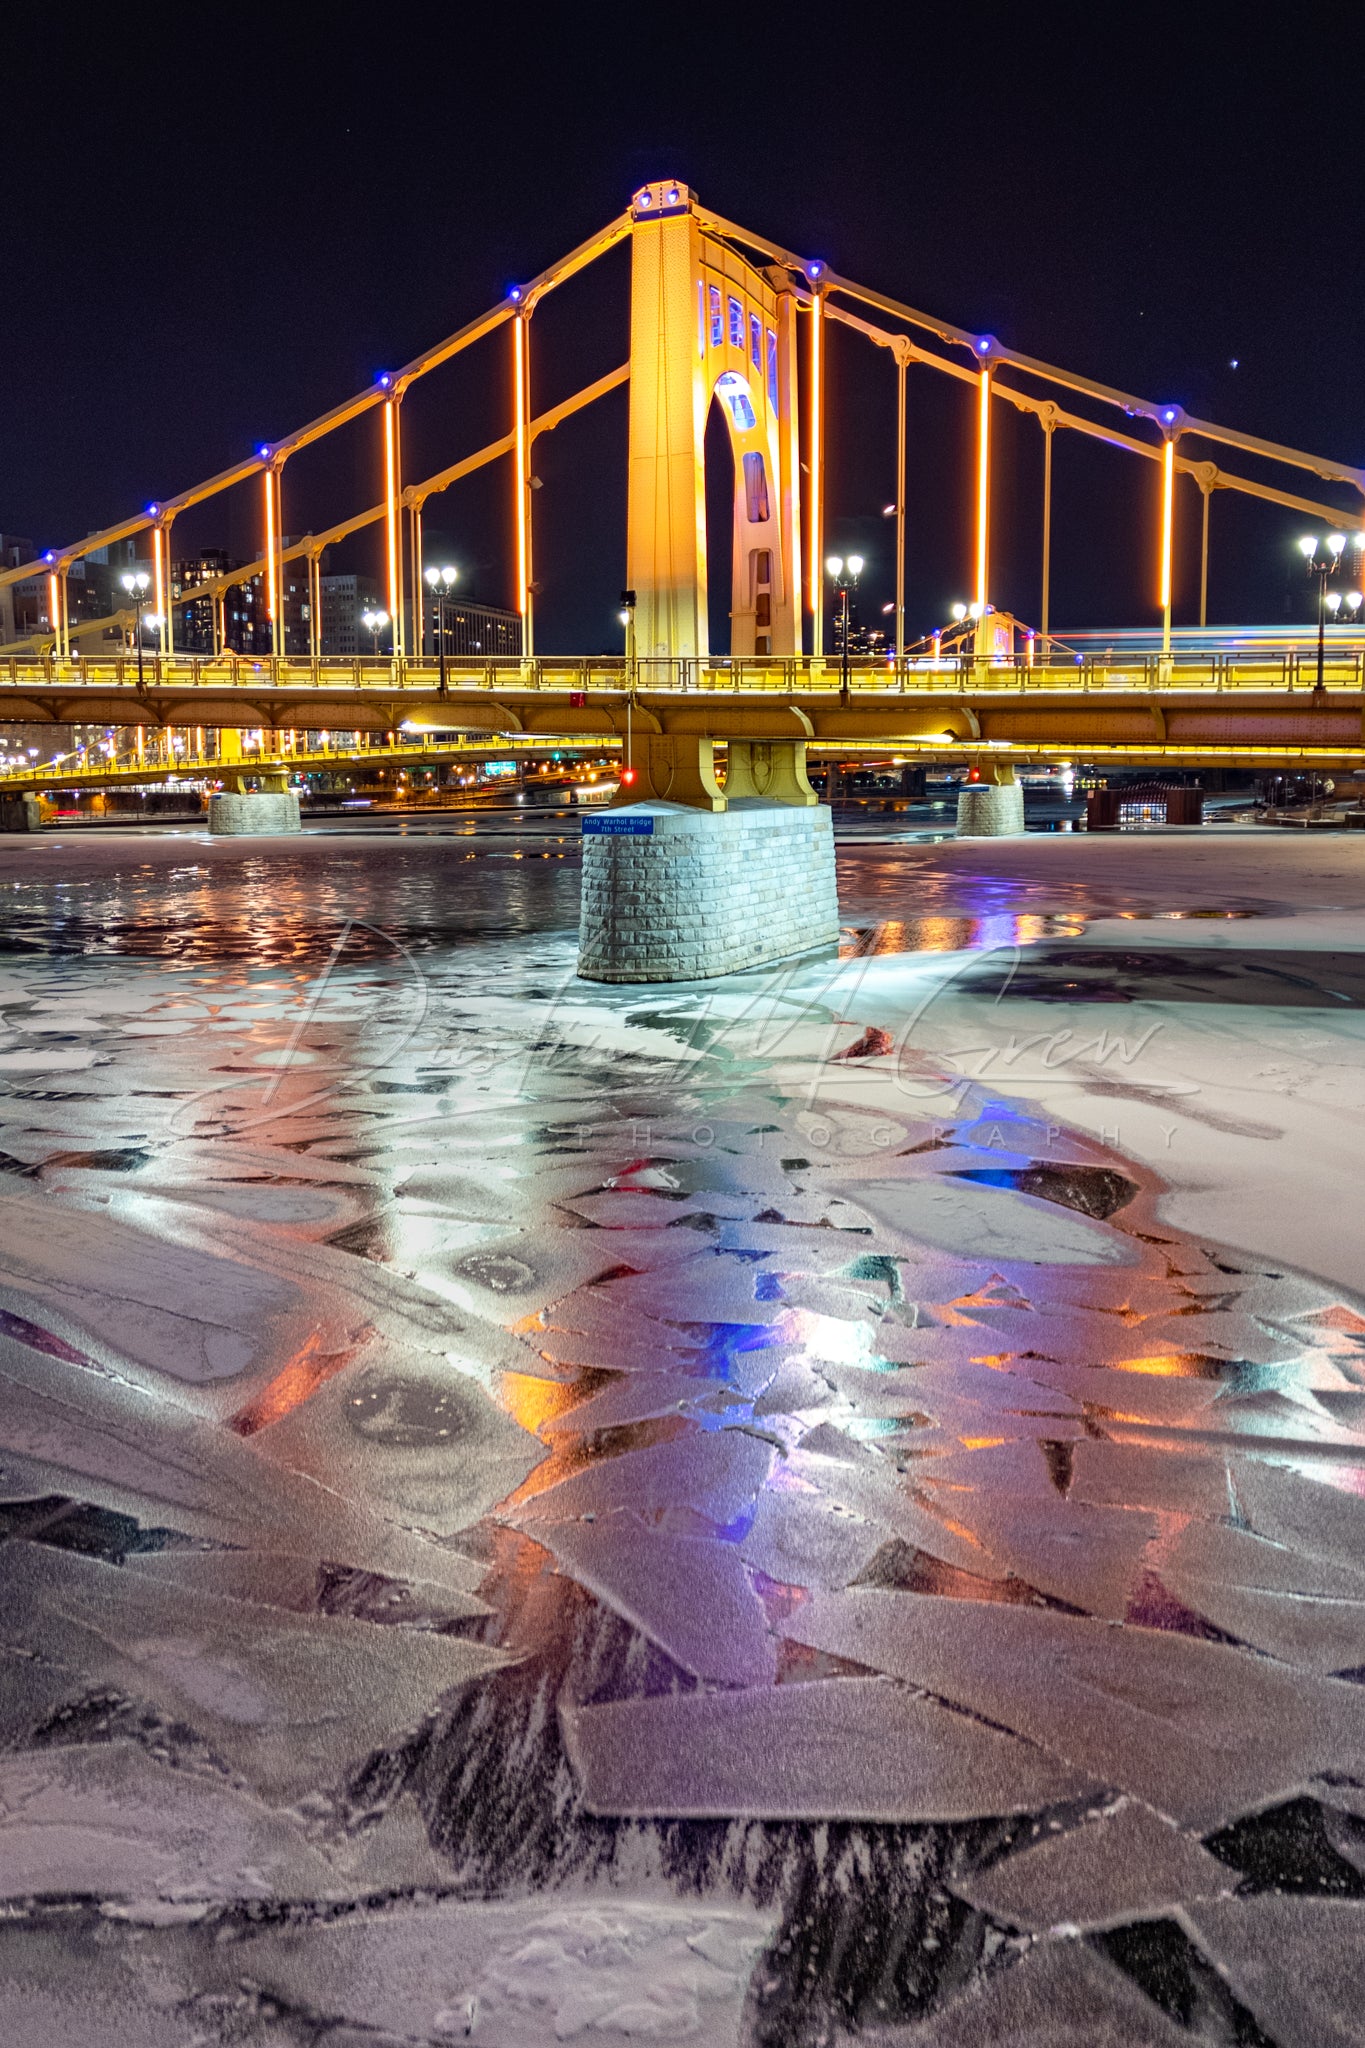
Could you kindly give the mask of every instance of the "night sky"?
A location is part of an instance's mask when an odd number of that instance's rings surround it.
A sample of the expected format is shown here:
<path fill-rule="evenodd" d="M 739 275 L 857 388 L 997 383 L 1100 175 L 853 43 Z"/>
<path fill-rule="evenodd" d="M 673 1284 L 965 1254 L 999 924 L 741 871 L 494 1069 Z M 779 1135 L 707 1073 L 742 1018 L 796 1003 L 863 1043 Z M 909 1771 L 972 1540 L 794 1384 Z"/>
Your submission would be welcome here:
<path fill-rule="evenodd" d="M 0 309 L 0 527 L 46 546 L 70 541 L 292 429 L 459 326 L 608 221 L 647 177 L 678 176 L 720 212 L 915 306 L 1120 387 L 1316 453 L 1365 463 L 1364 33 L 1353 9 L 827 8 L 688 9 L 328 8 L 271 6 L 26 13 L 7 24 L 2 63 L 9 218 Z M 539 445 L 536 514 L 541 648 L 614 649 L 624 541 L 625 397 L 620 393 Z M 1158 467 L 1057 436 L 1053 628 L 1155 622 L 1153 529 Z M 841 335 L 832 343 L 829 544 L 868 556 L 866 616 L 892 594 L 894 376 L 887 355 Z M 970 591 L 969 413 L 957 386 L 923 371 L 911 373 L 909 623 L 925 631 Z M 1211 620 L 1307 618 L 1310 594 L 1292 543 L 1305 522 L 1220 493 L 1213 502 Z M 546 303 L 534 326 L 536 409 L 625 360 L 627 263 L 620 255 Z M 425 475 L 505 430 L 507 344 L 501 335 L 405 402 L 406 476 Z M 1000 406 L 995 598 L 1037 621 L 1041 433 Z M 428 558 L 458 562 L 472 596 L 511 599 L 505 464 L 428 506 Z M 286 528 L 298 533 L 377 499 L 374 417 L 286 471 Z M 255 490 L 182 520 L 175 543 L 255 552 Z M 1198 492 L 1183 484 L 1176 621 L 1197 618 Z M 368 540 L 331 566 L 378 569 Z"/>

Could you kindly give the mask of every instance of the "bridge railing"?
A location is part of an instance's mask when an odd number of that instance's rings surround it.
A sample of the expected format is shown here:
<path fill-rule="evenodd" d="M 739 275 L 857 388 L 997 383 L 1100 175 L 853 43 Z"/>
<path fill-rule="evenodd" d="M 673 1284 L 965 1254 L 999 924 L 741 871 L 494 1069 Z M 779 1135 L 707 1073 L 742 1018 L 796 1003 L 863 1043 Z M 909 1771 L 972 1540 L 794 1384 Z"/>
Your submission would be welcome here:
<path fill-rule="evenodd" d="M 1297 650 L 1261 654 L 1233 649 L 1193 653 L 1113 655 L 990 663 L 963 656 L 932 658 L 851 657 L 847 681 L 859 694 L 893 692 L 1029 692 L 1311 690 L 1316 682 L 1316 656 Z M 132 709 L 140 694 L 297 690 L 441 694 L 442 673 L 436 659 L 146 656 L 140 668 L 134 657 L 58 660 L 51 657 L 0 656 L 0 690 L 126 690 Z M 803 655 L 627 659 L 623 656 L 450 659 L 445 670 L 446 690 L 633 694 L 838 693 L 846 677 L 840 661 Z M 1324 663 L 1323 684 L 1334 690 L 1365 690 L 1364 646 L 1330 650 Z M 182 721 L 194 722 L 186 705 Z"/>

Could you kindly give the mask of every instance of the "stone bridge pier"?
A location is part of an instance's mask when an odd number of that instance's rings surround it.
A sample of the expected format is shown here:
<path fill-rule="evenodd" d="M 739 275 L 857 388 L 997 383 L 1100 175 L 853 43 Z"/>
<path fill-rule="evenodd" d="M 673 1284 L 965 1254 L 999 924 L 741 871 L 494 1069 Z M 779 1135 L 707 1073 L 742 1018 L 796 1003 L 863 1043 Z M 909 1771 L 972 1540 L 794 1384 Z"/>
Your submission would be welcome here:
<path fill-rule="evenodd" d="M 837 944 L 839 930 L 831 811 L 819 802 L 807 779 L 804 740 L 732 740 L 723 788 L 717 777 L 712 737 L 649 734 L 632 753 L 635 781 L 625 783 L 613 808 L 584 818 L 578 973 L 585 979 L 619 983 L 700 980 L 721 976 Z"/>
<path fill-rule="evenodd" d="M 1022 787 L 1017 783 L 1013 764 L 986 762 L 979 767 L 979 779 L 962 785 L 958 796 L 956 837 L 1007 836 L 1023 833 L 1025 828 Z"/>
<path fill-rule="evenodd" d="M 249 789 L 246 774 L 229 770 L 224 777 L 224 788 L 209 797 L 208 831 L 215 836 L 296 834 L 301 829 L 300 804 L 297 793 L 289 789 L 285 774 L 256 776 L 257 788 Z M 241 760 L 241 734 L 226 727 L 220 733 L 220 756 L 226 763 Z"/>

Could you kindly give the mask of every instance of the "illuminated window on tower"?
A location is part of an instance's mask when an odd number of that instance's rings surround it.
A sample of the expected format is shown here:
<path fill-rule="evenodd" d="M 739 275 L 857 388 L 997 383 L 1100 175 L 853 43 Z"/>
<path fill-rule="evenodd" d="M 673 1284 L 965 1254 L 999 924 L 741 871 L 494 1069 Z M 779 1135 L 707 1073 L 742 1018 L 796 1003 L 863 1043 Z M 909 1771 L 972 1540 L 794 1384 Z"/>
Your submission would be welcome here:
<path fill-rule="evenodd" d="M 723 343 L 724 335 L 723 331 L 722 296 L 719 287 L 712 284 L 709 288 L 710 342 L 712 347 L 720 347 Z"/>
<path fill-rule="evenodd" d="M 754 451 L 743 454 L 743 467 L 747 515 L 750 522 L 765 522 L 771 517 L 765 464 L 761 452 Z"/>
<path fill-rule="evenodd" d="M 738 299 L 731 297 L 728 302 L 729 324 L 729 343 L 743 351 L 744 345 L 744 318 L 742 305 Z"/>
<path fill-rule="evenodd" d="M 767 385 L 769 401 L 775 410 L 778 405 L 778 373 L 777 340 L 775 332 L 767 330 L 766 341 Z"/>
<path fill-rule="evenodd" d="M 750 314 L 750 352 L 753 366 L 762 372 L 762 326 L 758 316 Z"/>

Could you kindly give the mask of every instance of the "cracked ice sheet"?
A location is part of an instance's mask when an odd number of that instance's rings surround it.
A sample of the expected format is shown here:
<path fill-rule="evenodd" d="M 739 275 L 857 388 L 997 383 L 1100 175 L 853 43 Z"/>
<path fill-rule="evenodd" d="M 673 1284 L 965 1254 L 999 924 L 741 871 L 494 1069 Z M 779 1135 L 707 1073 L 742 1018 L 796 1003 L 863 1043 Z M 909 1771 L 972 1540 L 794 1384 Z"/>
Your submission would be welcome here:
<path fill-rule="evenodd" d="M 1192 2037 L 1140 1991 L 1134 1981 L 1078 1939 L 1036 1945 L 1019 1961 L 993 1971 L 970 1990 L 952 1998 L 928 2018 L 908 2026 L 877 2030 L 877 2048 L 1028 2048 L 1190 2048 Z M 853 2048 L 867 2037 L 841 2035 L 838 2048 Z"/>
<path fill-rule="evenodd" d="M 1212 1961 L 1238 1997 L 1284 2048 L 1359 2048 L 1365 1991 L 1365 1905 L 1352 1901 L 1271 1895 L 1188 1905 L 1177 1915 L 1199 1948 Z"/>
<path fill-rule="evenodd" d="M 880 1454 L 845 1438 L 847 1451 L 836 1445 L 837 1432 L 825 1423 L 807 1434 L 785 1463 L 784 1471 L 873 1526 L 931 1554 L 944 1563 L 982 1577 L 1004 1579 L 1008 1570 L 967 1529 L 951 1527 L 956 1496 L 944 1489 L 941 1500 L 914 1492 L 910 1480 L 917 1480 L 920 1462 L 928 1469 L 951 1461 L 928 1458 L 910 1462 L 908 1478 Z M 1036 1458 L 1042 1487 L 1049 1484 L 1045 1462 L 1033 1444 L 1021 1446 Z M 963 1452 L 963 1459 L 981 1458 L 989 1453 Z"/>
<path fill-rule="evenodd" d="M 208 1775 L 167 1767 L 129 1741 L 59 1747 L 0 1758 L 0 1896 L 14 1901 L 32 1895 L 80 1895 L 129 1901 L 324 1897 L 336 1878 L 330 1862 L 305 1837 L 297 1821 Z"/>
<path fill-rule="evenodd" d="M 1169 1632 L 1069 1617 L 1032 1607 L 855 1589 L 815 1597 L 780 1625 L 782 1633 L 799 1643 L 891 1674 L 1028 1737 L 1102 1782 L 1129 1792 L 1179 1823 L 1206 1832 L 1294 1790 L 1317 1771 L 1359 1775 L 1365 1768 L 1365 1690 L 1333 1679 L 1315 1678 L 1244 1652 Z"/>
<path fill-rule="evenodd" d="M 1271 1541 L 1348 1570 L 1360 1570 L 1365 1556 L 1365 1500 L 1358 1489 L 1365 1486 L 1365 1466 L 1346 1475 L 1352 1489 L 1327 1483 L 1326 1478 L 1309 1477 L 1294 1469 L 1241 1458 L 1232 1467 L 1233 1486 L 1240 1512 L 1253 1531 Z"/>
<path fill-rule="evenodd" d="M 588 1437 L 598 1432 L 672 1413 L 684 1413 L 726 1397 L 715 1380 L 699 1375 L 662 1371 L 654 1373 L 618 1377 L 596 1394 L 540 1425 L 539 1434 L 553 1443 L 558 1437 Z"/>
<path fill-rule="evenodd" d="M 1095 1792 L 1094 1780 L 1045 1751 L 883 1679 L 844 1678 L 796 1683 L 738 1693 L 677 1695 L 560 1710 L 568 1753 L 588 1812 L 621 1816 L 894 1822 L 950 1822 L 1033 1810 Z"/>
<path fill-rule="evenodd" d="M 735 2048 L 753 1963 L 775 1930 L 776 1912 L 669 1898 L 626 1900 L 605 1892 L 584 1899 L 475 1903 L 449 1901 L 354 1914 L 337 1924 L 265 1928 L 216 1945 L 208 1961 L 189 1964 L 227 1991 L 249 1981 L 291 2009 L 407 2041 L 458 2038 L 493 2048 L 543 2048 L 551 2040 L 618 2042 L 624 2038 L 688 2044 L 688 2048 Z M 163 1949 L 191 1949 L 189 1943 L 163 1943 Z"/>
<path fill-rule="evenodd" d="M 275 1469 L 235 1435 L 211 1427 L 168 1403 L 150 1404 L 128 1386 L 10 1345 L 11 1369 L 0 1369 L 0 1435 L 11 1491 L 22 1475 L 27 1498 L 61 1494 L 210 1541 L 250 1547 L 264 1528 L 299 1557 L 371 1570 L 401 1579 L 467 1587 L 469 1561 L 301 1475 Z"/>
<path fill-rule="evenodd" d="M 1365 1570 L 1310 1557 L 1220 1522 L 1190 1522 L 1152 1557 L 1162 1584 L 1182 1603 L 1226 1633 L 1284 1660 L 1320 1672 L 1349 1670 L 1365 1663 Z"/>
<path fill-rule="evenodd" d="M 1077 1443 L 1072 1454 L 1072 1476 L 1067 1498 L 1079 1503 L 1134 1507 L 1204 1516 L 1228 1514 L 1231 1504 L 1226 1461 L 1171 1447 L 1155 1450 L 1088 1437 Z"/>
<path fill-rule="evenodd" d="M 1085 1266 L 1134 1264 L 1137 1260 L 1136 1248 L 1123 1234 L 1073 1212 L 1023 1194 L 948 1180 L 857 1182 L 857 1202 L 871 1217 L 921 1243 L 956 1252 L 969 1247 L 979 1255 L 1008 1263 Z"/>
<path fill-rule="evenodd" d="M 450 1536 L 476 1521 L 518 1487 L 548 1454 L 537 1438 L 491 1400 L 477 1382 L 442 1359 L 398 1353 L 395 1349 L 331 1379 L 299 1407 L 259 1432 L 256 1442 L 261 1457 L 352 1496 L 369 1500 L 394 1519 Z"/>
<path fill-rule="evenodd" d="M 79 1672 L 29 1653 L 13 1651 L 4 1645 L 5 1623 L 0 1619 L 0 1745 L 19 1743 L 27 1739 L 59 1709 L 80 1699 L 92 1689 Z"/>
<path fill-rule="evenodd" d="M 820 1496 L 770 1486 L 760 1495 L 754 1519 L 739 1549 L 746 1562 L 777 1583 L 838 1590 L 859 1576 L 888 1537 L 886 1528 L 826 1503 Z"/>
<path fill-rule="evenodd" d="M 234 1378 L 247 1371 L 268 1344 L 288 1352 L 293 1347 L 289 1330 L 306 1312 L 296 1287 L 208 1253 L 161 1241 L 99 1212 L 65 1208 L 54 1199 L 0 1195 L 0 1235 L 5 1245 L 5 1283 L 22 1301 L 48 1303 L 126 1357 L 164 1379 L 196 1384 Z M 167 1309 L 167 1301 L 193 1303 L 193 1309 Z M 295 1332 L 298 1342 L 306 1335 L 306 1325 Z"/>
<path fill-rule="evenodd" d="M 153 1582 L 171 1585 L 187 1592 L 201 1592 L 302 1613 L 320 1613 L 323 1573 L 314 1561 L 257 1550 L 211 1550 L 175 1549 L 129 1553 L 122 1567 Z M 470 1592 L 430 1588 L 431 1602 L 414 1611 L 424 1619 L 431 1613 L 443 1621 L 484 1617 L 494 1611 Z M 467 1583 L 472 1589 L 486 1574 L 486 1567 L 447 1551 L 453 1567 L 464 1563 Z M 389 1605 L 395 1620 L 403 1618 L 403 1607 L 412 1600 L 406 1588 L 388 1587 Z"/>
<path fill-rule="evenodd" d="M 1127 1611 L 1132 1590 L 1142 1568 L 1144 1551 L 1157 1530 L 1156 1516 L 1133 1509 L 1076 1505 L 1055 1494 L 1037 1500 L 990 1491 L 942 1493 L 943 1512 L 968 1531 L 1014 1576 L 1054 1598 L 1112 1620 L 1121 1620 Z"/>
<path fill-rule="evenodd" d="M 949 1880 L 949 1888 L 967 1902 L 1009 1926 L 1030 1933 L 1102 1929 L 1134 1920 L 1161 1917 L 1181 1902 L 1228 1895 L 1238 1880 L 1238 1874 L 1212 1856 L 1195 1840 L 1138 1803 L 1130 1801 L 1060 1835 L 1050 1835 L 990 1866 Z"/>
<path fill-rule="evenodd" d="M 677 1507 L 691 1507 L 721 1528 L 733 1523 L 748 1506 L 767 1479 L 775 1454 L 771 1444 L 740 1430 L 726 1428 L 719 1431 L 701 1431 L 602 1460 L 530 1495 L 499 1512 L 498 1518 L 535 1536 L 540 1525 L 623 1509 L 651 1518 Z"/>
<path fill-rule="evenodd" d="M 10 1642 L 56 1656 L 95 1686 L 111 1686 L 196 1729 L 212 1749 L 268 1798 L 294 1798 L 329 1783 L 432 1711 L 443 1694 L 509 1662 L 500 1652 L 447 1636 L 327 1617 L 304 1616 L 153 1582 L 139 1574 L 26 1542 L 10 1541 L 4 1548 L 8 1595 L 0 1629 Z"/>
<path fill-rule="evenodd" d="M 648 1530 L 634 1514 L 610 1514 L 591 1521 L 536 1523 L 533 1533 L 570 1575 L 663 1649 L 680 1667 L 702 1679 L 734 1685 L 771 1685 L 776 1673 L 776 1647 L 738 1551 L 727 1543 Z"/>
<path fill-rule="evenodd" d="M 150 1990 L 130 1949 L 113 1947 L 105 1927 L 96 1932 L 66 1925 L 36 1928 L 17 1920 L 0 1924 L 0 2039 L 19 2048 L 135 2048 L 183 2048 L 194 2038 L 162 1985 Z"/>

